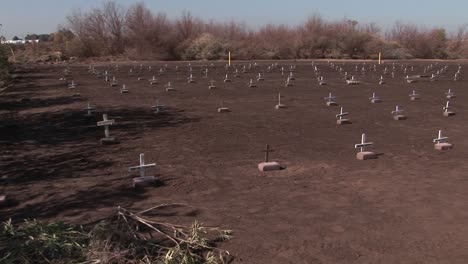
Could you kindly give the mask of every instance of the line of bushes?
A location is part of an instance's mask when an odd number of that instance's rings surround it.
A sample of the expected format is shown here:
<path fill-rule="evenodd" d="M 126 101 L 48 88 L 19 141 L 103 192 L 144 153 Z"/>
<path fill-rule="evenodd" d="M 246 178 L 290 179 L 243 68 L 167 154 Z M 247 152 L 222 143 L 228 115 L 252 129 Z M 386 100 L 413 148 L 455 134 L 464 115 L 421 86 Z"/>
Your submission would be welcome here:
<path fill-rule="evenodd" d="M 175 19 L 169 18 L 163 13 L 154 13 L 142 3 L 137 3 L 125 8 L 111 1 L 97 8 L 86 11 L 75 10 L 68 17 L 68 25 L 52 35 L 50 40 L 62 44 L 64 54 L 81 57 L 122 56 L 139 59 L 186 60 L 212 60 L 226 58 L 227 51 L 232 51 L 233 59 L 299 59 L 322 58 L 375 58 L 380 51 L 386 59 L 432 58 L 445 59 L 468 58 L 468 35 L 464 27 L 460 27 L 459 31 L 450 35 L 442 28 L 423 28 L 410 24 L 398 22 L 390 29 L 384 32 L 374 23 L 362 24 L 354 20 L 344 19 L 336 21 L 327 21 L 319 15 L 310 16 L 304 23 L 297 26 L 275 25 L 269 24 L 254 30 L 244 24 L 233 21 L 226 23 L 208 21 L 195 17 L 188 12 L 183 12 L 181 16 Z"/>

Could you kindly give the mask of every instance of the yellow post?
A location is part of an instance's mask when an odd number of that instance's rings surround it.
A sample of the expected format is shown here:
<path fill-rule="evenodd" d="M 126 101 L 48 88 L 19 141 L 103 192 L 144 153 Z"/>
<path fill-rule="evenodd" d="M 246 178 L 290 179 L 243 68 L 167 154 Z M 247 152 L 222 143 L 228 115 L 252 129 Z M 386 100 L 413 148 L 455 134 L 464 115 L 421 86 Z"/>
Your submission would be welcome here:
<path fill-rule="evenodd" d="M 378 63 L 380 66 L 381 62 L 381 52 L 379 52 L 379 56 Z"/>
<path fill-rule="evenodd" d="M 228 63 L 230 67 L 231 65 L 231 53 L 229 50 L 228 55 Z"/>

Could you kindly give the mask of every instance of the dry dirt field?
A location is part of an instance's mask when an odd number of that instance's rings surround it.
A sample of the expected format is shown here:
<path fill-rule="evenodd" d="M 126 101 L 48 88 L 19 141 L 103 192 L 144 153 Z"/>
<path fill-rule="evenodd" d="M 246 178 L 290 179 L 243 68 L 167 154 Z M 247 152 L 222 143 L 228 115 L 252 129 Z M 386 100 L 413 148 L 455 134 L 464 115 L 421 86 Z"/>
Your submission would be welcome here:
<path fill-rule="evenodd" d="M 221 62 L 209 67 L 209 79 L 203 78 L 207 62 L 192 63 L 192 73 L 197 83 L 187 84 L 188 68 L 187 62 L 169 63 L 164 76 L 156 74 L 165 62 L 143 63 L 142 77 L 150 78 L 155 74 L 161 83 L 154 86 L 127 74 L 132 66 L 138 73 L 139 63 L 120 64 L 118 73 L 105 64 L 95 66 L 97 70 L 109 69 L 109 75 L 116 75 L 119 84 L 125 83 L 130 92 L 125 94 L 89 73 L 87 65 L 70 65 L 71 73 L 81 97 L 74 97 L 61 78 L 65 65 L 29 65 L 16 73 L 15 85 L 0 93 L 0 194 L 6 194 L 13 201 L 0 209 L 0 220 L 31 218 L 46 220 L 60 219 L 81 224 L 97 221 L 110 214 L 117 205 L 136 211 L 163 203 L 187 203 L 190 207 L 169 207 L 153 217 L 176 223 L 191 223 L 195 218 L 207 225 L 233 229 L 235 238 L 220 245 L 236 256 L 234 263 L 425 263 L 468 264 L 468 72 L 468 65 L 462 63 L 461 80 L 453 81 L 452 77 L 458 68 L 459 62 L 408 61 L 395 63 L 395 78 L 391 78 L 392 62 L 372 68 L 375 62 L 367 62 L 365 76 L 360 72 L 364 62 L 336 62 L 333 69 L 325 62 L 314 63 L 329 85 L 319 86 L 311 62 L 261 62 L 248 73 L 242 73 L 242 65 L 251 62 L 236 62 L 228 71 Z M 137 165 L 139 153 L 145 153 L 146 161 L 157 163 L 157 167 L 149 172 L 161 181 L 157 187 L 136 191 L 132 187 L 132 175 L 127 167 Z M 357 161 L 355 146 L 364 131 L 374 144 L 373 150 L 380 155 L 375 160 Z M 287 166 L 285 170 L 267 173 L 258 172 L 257 164 L 263 161 L 265 143 L 272 145 L 271 159 Z M 102 119 L 102 112 L 117 122 L 110 130 L 120 144 L 103 146 L 99 142 L 105 130 L 95 124 Z M 433 67 L 428 74 L 447 66 L 447 70 L 434 82 L 424 81 L 408 84 L 403 76 L 421 74 L 430 63 Z M 441 128 L 455 149 L 442 152 L 435 150 L 432 142 Z M 448 88 L 455 92 L 456 98 L 450 100 L 456 116 L 445 118 L 442 114 Z M 340 106 L 344 107 L 353 123 L 338 127 L 334 121 Z M 390 114 L 397 104 L 406 111 L 407 120 L 395 121 Z M 283 87 L 290 65 L 296 65 L 294 87 Z M 345 71 L 362 81 L 361 85 L 346 86 L 343 75 Z M 265 80 L 252 89 L 247 86 L 248 79 L 255 77 L 263 71 Z M 338 107 L 326 107 L 324 98 L 330 91 L 337 97 Z M 279 90 L 288 109 L 274 110 Z M 87 101 L 96 108 L 94 118 L 84 117 Z M 163 113 L 155 114 L 151 108 L 157 99 L 165 106 Z M 371 104 L 368 98 L 375 92 L 383 101 L 379 104 Z M 421 96 L 421 100 L 411 101 L 408 96 L 414 88 Z M 231 109 L 231 113 L 217 113 L 221 102 Z M 389 72 L 384 77 L 387 84 L 379 85 L 378 81 L 386 66 Z M 167 93 L 163 87 L 170 80 L 176 91 Z M 210 78 L 216 79 L 217 90 L 208 90 Z M 222 82 L 227 70 L 232 82 Z M 266 68 L 273 63 L 279 63 L 269 73 Z M 232 76 L 236 65 L 240 78 Z M 282 77 L 281 66 L 286 70 Z"/>

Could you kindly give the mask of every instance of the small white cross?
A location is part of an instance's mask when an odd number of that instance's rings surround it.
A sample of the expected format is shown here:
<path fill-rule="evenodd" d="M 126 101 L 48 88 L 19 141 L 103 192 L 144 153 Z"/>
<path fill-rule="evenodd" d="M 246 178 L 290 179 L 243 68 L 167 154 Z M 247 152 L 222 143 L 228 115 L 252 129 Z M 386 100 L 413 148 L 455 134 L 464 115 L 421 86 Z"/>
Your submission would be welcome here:
<path fill-rule="evenodd" d="M 103 121 L 99 121 L 97 124 L 97 126 L 104 126 L 105 130 L 105 138 L 109 138 L 110 137 L 110 133 L 109 126 L 113 125 L 116 122 L 113 120 L 108 119 L 108 118 L 107 114 L 103 114 Z"/>
<path fill-rule="evenodd" d="M 373 144 L 372 142 L 366 142 L 366 135 L 364 132 L 361 137 L 361 143 L 359 144 L 355 144 L 355 148 L 360 148 L 360 152 L 363 152 L 365 148 L 365 147 L 370 146 L 374 145 Z"/>
<path fill-rule="evenodd" d="M 140 177 L 144 178 L 145 176 L 145 170 L 146 168 L 155 167 L 156 165 L 155 163 L 147 164 L 145 164 L 144 155 L 145 154 L 140 154 L 140 164 L 139 166 L 129 167 L 129 171 L 139 170 L 140 172 Z"/>

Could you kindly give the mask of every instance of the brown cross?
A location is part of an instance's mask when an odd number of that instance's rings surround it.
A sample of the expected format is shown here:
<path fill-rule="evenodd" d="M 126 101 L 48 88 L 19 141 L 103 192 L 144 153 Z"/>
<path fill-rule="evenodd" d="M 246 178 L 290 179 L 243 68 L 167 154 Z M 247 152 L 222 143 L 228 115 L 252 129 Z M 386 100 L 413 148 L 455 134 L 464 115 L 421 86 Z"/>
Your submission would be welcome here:
<path fill-rule="evenodd" d="M 265 152 L 265 162 L 268 162 L 269 160 L 269 154 L 270 152 L 274 152 L 274 150 L 270 148 L 270 147 L 267 143 L 264 151 L 263 149 L 263 152 Z"/>

